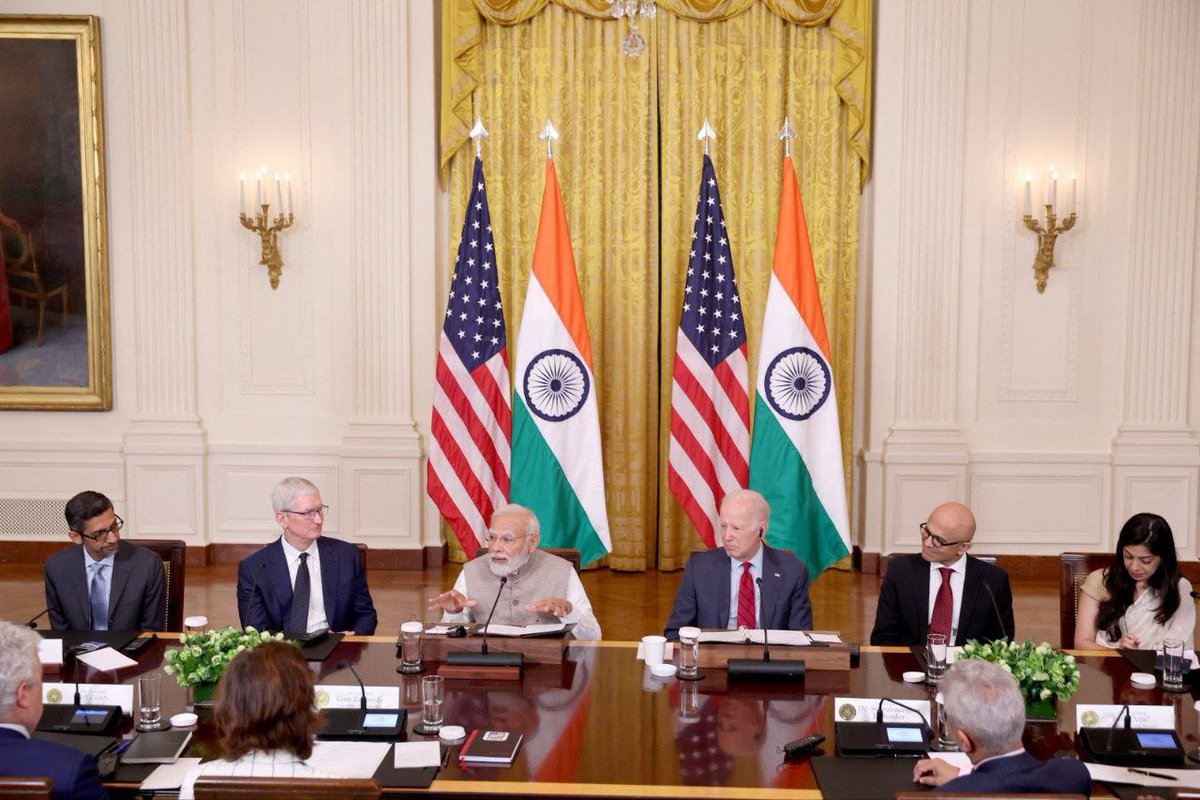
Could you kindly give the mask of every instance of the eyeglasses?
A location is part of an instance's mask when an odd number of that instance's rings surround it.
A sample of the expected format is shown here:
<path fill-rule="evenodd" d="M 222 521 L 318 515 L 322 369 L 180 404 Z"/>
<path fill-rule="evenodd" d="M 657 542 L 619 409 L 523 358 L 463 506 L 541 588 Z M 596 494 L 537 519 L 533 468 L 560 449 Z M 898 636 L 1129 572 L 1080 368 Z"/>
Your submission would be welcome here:
<path fill-rule="evenodd" d="M 496 543 L 500 543 L 506 548 L 511 547 L 514 543 L 520 539 L 526 538 L 529 534 L 514 535 L 510 534 L 498 535 L 489 531 L 484 538 L 486 543 L 490 546 Z"/>
<path fill-rule="evenodd" d="M 935 546 L 940 548 L 964 543 L 961 541 L 949 541 L 931 532 L 925 522 L 919 525 L 922 539 L 931 539 Z"/>
<path fill-rule="evenodd" d="M 281 513 L 287 513 L 302 517 L 309 522 L 315 522 L 318 514 L 323 521 L 327 517 L 329 510 L 329 506 L 323 504 L 317 508 L 302 511 L 283 509 Z"/>
<path fill-rule="evenodd" d="M 117 535 L 125 523 L 119 516 L 115 516 L 115 522 L 108 528 L 97 531 L 91 534 L 77 532 L 82 538 L 92 541 L 98 541 L 105 538 L 111 534 Z"/>

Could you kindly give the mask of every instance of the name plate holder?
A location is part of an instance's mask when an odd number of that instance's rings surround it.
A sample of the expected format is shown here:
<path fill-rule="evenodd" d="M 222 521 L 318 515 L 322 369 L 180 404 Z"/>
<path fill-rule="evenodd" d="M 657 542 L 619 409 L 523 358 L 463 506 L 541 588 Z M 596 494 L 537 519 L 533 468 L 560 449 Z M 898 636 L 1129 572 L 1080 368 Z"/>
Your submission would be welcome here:
<path fill-rule="evenodd" d="M 771 657 L 780 661 L 795 660 L 804 661 L 806 672 L 823 671 L 848 672 L 851 667 L 851 653 L 854 646 L 843 644 L 781 645 L 770 644 Z M 701 643 L 699 647 L 699 665 L 701 669 L 725 669 L 731 659 L 745 661 L 753 660 L 762 661 L 763 644 Z"/>

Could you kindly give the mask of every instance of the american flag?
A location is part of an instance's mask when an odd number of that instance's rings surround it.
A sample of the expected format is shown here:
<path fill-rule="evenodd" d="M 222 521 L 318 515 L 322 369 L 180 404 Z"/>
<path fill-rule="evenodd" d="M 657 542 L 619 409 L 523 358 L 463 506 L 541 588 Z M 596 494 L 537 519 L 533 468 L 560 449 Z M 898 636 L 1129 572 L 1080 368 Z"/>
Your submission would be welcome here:
<path fill-rule="evenodd" d="M 481 158 L 475 158 L 472 189 L 465 217 L 439 345 L 431 429 L 432 434 L 427 472 L 427 490 L 469 557 L 475 557 L 493 510 L 506 502 L 509 495 L 512 414 L 505 327 Z"/>
<path fill-rule="evenodd" d="M 715 172 L 710 157 L 705 155 L 674 362 L 669 467 L 669 487 L 708 546 L 715 546 L 719 504 L 727 492 L 748 486 L 749 416 L 747 338 Z"/>

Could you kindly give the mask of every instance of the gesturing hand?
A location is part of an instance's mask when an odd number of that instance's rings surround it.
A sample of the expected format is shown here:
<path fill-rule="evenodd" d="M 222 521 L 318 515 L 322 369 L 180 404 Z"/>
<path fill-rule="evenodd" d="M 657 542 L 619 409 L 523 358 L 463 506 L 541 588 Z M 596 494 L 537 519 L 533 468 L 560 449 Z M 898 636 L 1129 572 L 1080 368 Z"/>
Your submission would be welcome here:
<path fill-rule="evenodd" d="M 448 613 L 455 614 L 459 613 L 465 608 L 474 608 L 478 603 L 476 600 L 468 599 L 462 594 L 455 590 L 450 590 L 429 599 L 428 604 L 429 608 L 439 607 Z"/>
<path fill-rule="evenodd" d="M 564 598 L 546 598 L 524 606 L 528 611 L 542 613 L 550 613 L 557 617 L 561 618 L 570 614 L 573 609 L 573 605 L 569 601 Z"/>

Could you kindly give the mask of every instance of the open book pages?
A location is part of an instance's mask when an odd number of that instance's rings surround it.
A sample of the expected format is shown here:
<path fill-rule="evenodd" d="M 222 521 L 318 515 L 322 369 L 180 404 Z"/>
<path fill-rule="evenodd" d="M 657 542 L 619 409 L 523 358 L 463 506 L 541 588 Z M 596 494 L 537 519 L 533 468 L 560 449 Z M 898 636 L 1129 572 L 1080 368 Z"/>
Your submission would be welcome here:
<path fill-rule="evenodd" d="M 764 631 L 760 629 L 739 628 L 735 630 L 705 631 L 700 635 L 700 642 L 745 644 L 746 643 L 762 644 L 764 640 Z M 797 646 L 809 645 L 812 641 L 805 632 L 782 630 L 770 630 L 765 639 L 770 645 Z"/>

